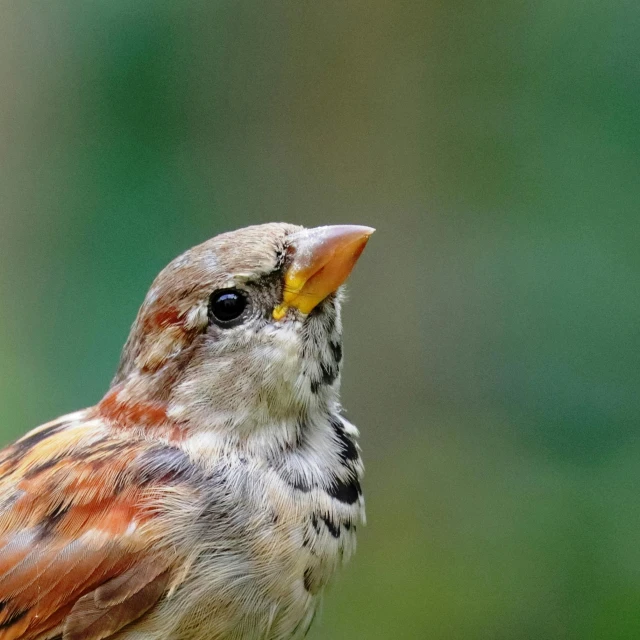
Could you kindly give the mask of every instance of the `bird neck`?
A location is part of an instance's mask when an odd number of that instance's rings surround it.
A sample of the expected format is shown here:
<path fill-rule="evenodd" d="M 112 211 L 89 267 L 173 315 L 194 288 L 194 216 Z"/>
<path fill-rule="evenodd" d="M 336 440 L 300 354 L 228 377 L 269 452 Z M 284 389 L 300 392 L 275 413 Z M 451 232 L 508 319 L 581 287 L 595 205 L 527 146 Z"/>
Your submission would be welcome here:
<path fill-rule="evenodd" d="M 237 447 L 247 451 L 277 452 L 294 450 L 300 447 L 309 433 L 318 425 L 326 424 L 330 416 L 340 413 L 339 395 L 339 377 L 328 384 L 315 385 L 301 374 L 301 379 L 293 384 L 299 389 L 295 397 L 288 388 L 283 391 L 283 397 L 258 389 L 246 394 L 227 384 L 226 405 L 220 401 L 208 402 L 206 389 L 195 390 L 188 380 L 176 382 L 168 371 L 158 371 L 153 373 L 134 372 L 113 385 L 93 411 L 94 415 L 105 421 L 114 429 L 125 431 L 132 437 L 152 438 L 175 444 L 198 434 L 201 439 L 222 449 Z"/>

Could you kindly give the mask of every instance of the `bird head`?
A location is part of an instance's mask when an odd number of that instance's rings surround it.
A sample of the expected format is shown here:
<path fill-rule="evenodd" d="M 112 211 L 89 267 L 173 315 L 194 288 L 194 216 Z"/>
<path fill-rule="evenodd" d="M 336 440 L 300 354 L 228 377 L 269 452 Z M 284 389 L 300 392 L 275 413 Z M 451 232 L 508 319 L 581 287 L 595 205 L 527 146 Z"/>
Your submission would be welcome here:
<path fill-rule="evenodd" d="M 242 437 L 268 425 L 290 424 L 314 409 L 336 410 L 342 353 L 340 309 L 343 285 L 374 229 L 350 224 L 309 229 L 280 222 L 245 228 L 220 235 L 184 253 L 169 264 L 154 281 L 135 320 L 110 391 L 100 405 L 104 414 L 120 423 L 168 423 L 199 429 L 218 429 Z"/>

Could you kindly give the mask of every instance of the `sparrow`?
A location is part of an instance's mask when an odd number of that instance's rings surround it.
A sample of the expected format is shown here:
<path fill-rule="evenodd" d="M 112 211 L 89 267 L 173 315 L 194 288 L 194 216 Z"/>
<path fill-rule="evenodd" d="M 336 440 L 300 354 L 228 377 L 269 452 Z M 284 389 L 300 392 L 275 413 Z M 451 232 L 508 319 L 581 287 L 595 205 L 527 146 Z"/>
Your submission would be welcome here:
<path fill-rule="evenodd" d="M 155 279 L 133 324 L 112 384 L 98 404 L 38 427 L 0 453 L 0 640 L 205 640 L 292 640 L 306 636 L 325 588 L 337 568 L 354 553 L 356 529 L 365 519 L 361 482 L 363 472 L 357 429 L 344 418 L 339 398 L 342 351 L 341 305 L 344 283 L 374 229 L 348 225 L 309 228 L 273 222 L 218 235 L 173 260 Z"/>

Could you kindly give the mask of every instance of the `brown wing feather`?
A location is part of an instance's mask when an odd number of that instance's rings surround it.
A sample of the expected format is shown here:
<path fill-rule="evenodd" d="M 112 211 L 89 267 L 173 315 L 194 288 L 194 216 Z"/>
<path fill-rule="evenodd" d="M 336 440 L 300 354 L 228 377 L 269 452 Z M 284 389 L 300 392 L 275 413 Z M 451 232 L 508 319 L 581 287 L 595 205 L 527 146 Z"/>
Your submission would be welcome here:
<path fill-rule="evenodd" d="M 191 470 L 183 454 L 157 443 L 127 439 L 113 434 L 108 427 L 76 413 L 68 423 L 63 419 L 40 428 L 0 453 L 0 640 L 31 640 L 59 635 L 66 640 L 98 640 L 109 636 L 146 613 L 166 592 L 177 558 L 158 549 L 163 532 L 157 506 L 151 503 L 160 485 L 182 481 Z"/>
<path fill-rule="evenodd" d="M 95 592 L 88 593 L 77 601 L 66 620 L 64 626 L 63 640 L 101 640 L 110 636 L 140 617 L 155 605 L 167 588 L 170 578 L 169 572 L 165 571 L 153 579 L 141 588 L 118 603 L 101 607 L 96 601 Z"/>

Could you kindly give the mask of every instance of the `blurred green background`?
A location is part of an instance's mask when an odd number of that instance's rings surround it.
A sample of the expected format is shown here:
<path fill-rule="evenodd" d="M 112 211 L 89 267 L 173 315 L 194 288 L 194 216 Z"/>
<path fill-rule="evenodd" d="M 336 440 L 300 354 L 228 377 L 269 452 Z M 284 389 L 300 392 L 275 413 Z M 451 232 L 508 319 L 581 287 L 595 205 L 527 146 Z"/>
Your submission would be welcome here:
<path fill-rule="evenodd" d="M 3 0 L 0 5 L 0 438 L 3 444 L 45 420 L 97 401 L 107 387 L 134 315 L 152 278 L 175 254 L 221 231 L 281 219 L 309 225 L 358 222 L 379 228 L 352 279 L 346 321 L 344 403 L 362 432 L 369 523 L 359 538 L 359 554 L 330 591 L 313 640 L 640 638 L 640 363 L 640 107 L 640 4 L 631 1 L 545 0 L 538 2 L 440 0 L 165 2 Z"/>

